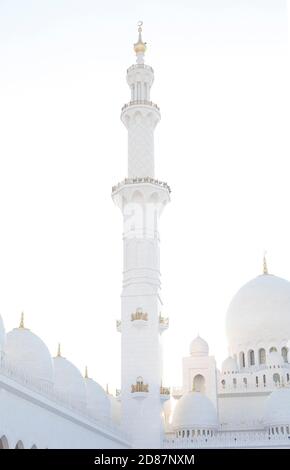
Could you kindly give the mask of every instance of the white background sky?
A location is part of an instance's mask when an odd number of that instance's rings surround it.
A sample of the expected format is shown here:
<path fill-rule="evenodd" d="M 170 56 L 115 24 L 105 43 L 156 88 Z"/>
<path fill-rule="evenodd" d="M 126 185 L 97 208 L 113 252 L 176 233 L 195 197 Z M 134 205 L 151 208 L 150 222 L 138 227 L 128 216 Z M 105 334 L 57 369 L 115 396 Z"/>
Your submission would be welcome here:
<path fill-rule="evenodd" d="M 170 385 L 181 383 L 181 360 L 198 331 L 208 342 L 219 363 L 227 354 L 224 326 L 227 307 L 236 290 L 244 283 L 261 272 L 263 251 L 267 249 L 270 272 L 290 279 L 289 55 L 287 2 L 282 0 L 149 0 L 145 2 L 102 0 L 0 0 L 0 309 L 7 331 L 18 325 L 21 311 L 25 312 L 26 326 L 42 337 L 54 355 L 60 340 L 64 355 L 82 369 L 87 363 L 90 375 L 104 385 L 108 382 L 112 390 L 120 384 L 120 336 L 115 329 L 115 320 L 120 317 L 120 301 L 122 265 L 121 214 L 111 201 L 111 186 L 126 177 L 127 159 L 127 134 L 119 119 L 121 106 L 130 99 L 125 79 L 126 68 L 136 61 L 131 47 L 136 38 L 136 22 L 144 20 L 144 38 L 148 44 L 146 62 L 154 67 L 156 77 L 151 98 L 161 106 L 162 119 L 156 131 L 156 176 L 172 186 L 172 201 L 163 214 L 161 228 L 161 259 L 164 311 L 170 318 L 170 328 L 164 335 L 164 383 Z"/>

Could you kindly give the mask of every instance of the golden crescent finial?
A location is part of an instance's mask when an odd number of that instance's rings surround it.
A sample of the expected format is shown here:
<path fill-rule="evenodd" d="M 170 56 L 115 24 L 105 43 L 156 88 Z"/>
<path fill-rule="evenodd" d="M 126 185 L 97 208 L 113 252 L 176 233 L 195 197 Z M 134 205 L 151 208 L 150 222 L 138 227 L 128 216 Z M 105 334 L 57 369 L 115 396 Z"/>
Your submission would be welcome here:
<path fill-rule="evenodd" d="M 138 54 L 142 56 L 145 53 L 146 49 L 146 43 L 143 42 L 142 35 L 142 31 L 143 21 L 139 21 L 137 24 L 138 28 L 138 34 L 139 32 L 137 44 L 136 42 L 134 45 L 134 49 L 136 54 L 138 55 Z"/>

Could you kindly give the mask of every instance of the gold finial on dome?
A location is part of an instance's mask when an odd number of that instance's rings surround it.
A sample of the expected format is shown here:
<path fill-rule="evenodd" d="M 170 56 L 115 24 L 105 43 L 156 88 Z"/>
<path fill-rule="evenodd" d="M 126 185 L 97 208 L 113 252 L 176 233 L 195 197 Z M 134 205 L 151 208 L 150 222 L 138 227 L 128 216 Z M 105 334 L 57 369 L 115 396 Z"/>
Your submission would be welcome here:
<path fill-rule="evenodd" d="M 143 21 L 139 21 L 138 24 L 138 30 L 139 36 L 138 34 L 138 39 L 137 43 L 134 44 L 134 49 L 137 56 L 137 62 L 139 63 L 143 63 L 143 56 L 146 50 L 146 43 L 143 42 L 142 35 L 142 31 Z"/>
<path fill-rule="evenodd" d="M 263 273 L 264 275 L 268 275 L 269 274 L 267 265 L 266 252 L 267 254 L 266 250 L 264 253 L 263 260 Z"/>
<path fill-rule="evenodd" d="M 88 373 L 88 368 L 89 367 L 85 366 L 85 371 L 84 378 L 88 379 L 89 378 Z"/>
<path fill-rule="evenodd" d="M 107 382 L 106 387 L 106 393 L 109 394 L 109 386 Z"/>
<path fill-rule="evenodd" d="M 23 329 L 25 328 L 24 323 L 24 312 L 21 313 L 20 325 L 19 323 L 19 328 Z"/>
<path fill-rule="evenodd" d="M 62 357 L 61 352 L 61 345 L 62 344 L 58 343 L 57 356 L 58 357 Z"/>

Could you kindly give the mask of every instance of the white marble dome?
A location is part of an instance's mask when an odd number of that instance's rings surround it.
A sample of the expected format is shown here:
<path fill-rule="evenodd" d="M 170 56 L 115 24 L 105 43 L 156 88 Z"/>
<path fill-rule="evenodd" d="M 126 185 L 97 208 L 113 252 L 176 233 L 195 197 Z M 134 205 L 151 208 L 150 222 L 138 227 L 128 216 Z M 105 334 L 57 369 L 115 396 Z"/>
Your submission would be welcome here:
<path fill-rule="evenodd" d="M 56 392 L 60 393 L 61 395 L 72 404 L 84 408 L 86 405 L 86 388 L 85 384 L 84 379 L 78 368 L 68 360 L 59 355 L 53 358 L 55 374 L 54 388 Z"/>
<path fill-rule="evenodd" d="M 0 352 L 4 350 L 4 349 L 6 338 L 5 330 L 3 321 L 1 315 L 0 316 Z"/>
<path fill-rule="evenodd" d="M 278 342 L 287 341 L 290 337 L 290 283 L 286 280 L 270 274 L 264 274 L 257 277 L 246 284 L 239 290 L 232 300 L 228 309 L 226 320 L 226 331 L 231 352 L 235 351 L 239 348 L 247 347 L 247 345 L 254 345 L 260 342 Z"/>
<path fill-rule="evenodd" d="M 234 373 L 238 372 L 238 368 L 237 361 L 232 357 L 230 356 L 224 360 L 222 364 L 222 372 L 223 374 Z"/>
<path fill-rule="evenodd" d="M 272 392 L 265 402 L 264 413 L 264 422 L 266 426 L 279 425 L 290 425 L 290 388 L 286 387 L 282 387 Z"/>
<path fill-rule="evenodd" d="M 36 335 L 28 329 L 23 327 L 18 327 L 7 333 L 6 338 L 6 342 L 4 350 L 7 360 L 20 371 L 29 376 L 43 382 L 52 384 L 54 379 L 54 371 L 52 358 L 48 349 L 44 342 Z"/>
<path fill-rule="evenodd" d="M 209 347 L 207 342 L 202 338 L 199 335 L 191 342 L 190 347 L 190 354 L 193 356 L 208 356 L 209 352 Z"/>
<path fill-rule="evenodd" d="M 109 420 L 111 413 L 111 406 L 110 401 L 107 394 L 103 388 L 96 382 L 92 379 L 87 377 L 83 380 L 85 381 L 86 392 L 87 406 L 88 410 L 95 418 L 103 420 Z"/>
<path fill-rule="evenodd" d="M 175 407 L 173 415 L 172 424 L 174 430 L 189 429 L 215 429 L 218 424 L 217 413 L 213 404 L 208 397 L 201 393 L 197 392 L 188 392 L 179 399 Z"/>

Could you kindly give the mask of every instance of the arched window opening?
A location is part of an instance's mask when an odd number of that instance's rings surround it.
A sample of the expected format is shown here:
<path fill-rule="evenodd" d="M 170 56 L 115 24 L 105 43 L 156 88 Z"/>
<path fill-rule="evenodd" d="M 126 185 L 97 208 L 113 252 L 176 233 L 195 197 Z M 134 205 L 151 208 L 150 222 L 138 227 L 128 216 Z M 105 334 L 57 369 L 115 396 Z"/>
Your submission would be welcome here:
<path fill-rule="evenodd" d="M 277 352 L 277 348 L 275 347 L 271 347 L 269 351 L 270 353 L 273 352 Z"/>
<path fill-rule="evenodd" d="M 266 385 L 266 375 L 263 375 L 263 384 L 265 388 Z"/>
<path fill-rule="evenodd" d="M 245 356 L 244 352 L 240 352 L 239 354 L 239 358 L 240 366 L 241 368 L 245 368 Z"/>
<path fill-rule="evenodd" d="M 286 375 L 286 379 L 288 383 L 289 382 L 290 376 L 288 372 Z"/>
<path fill-rule="evenodd" d="M 281 433 L 284 434 L 284 427 L 281 426 Z"/>
<path fill-rule="evenodd" d="M 244 382 L 245 387 L 247 387 L 247 378 L 244 377 L 243 380 L 243 384 Z"/>
<path fill-rule="evenodd" d="M 266 350 L 264 348 L 260 348 L 262 349 L 259 349 L 259 364 L 262 365 L 262 364 L 266 364 Z"/>
<path fill-rule="evenodd" d="M 223 388 L 225 388 L 226 382 L 223 378 L 223 380 L 221 382 Z"/>
<path fill-rule="evenodd" d="M 251 366 L 255 365 L 255 354 L 253 350 L 249 350 L 248 353 L 248 365 Z"/>
<path fill-rule="evenodd" d="M 0 449 L 9 449 L 8 441 L 6 437 L 6 436 L 3 435 L 0 440 Z"/>
<path fill-rule="evenodd" d="M 287 434 L 289 434 L 289 426 L 287 426 L 286 429 Z"/>
<path fill-rule="evenodd" d="M 273 380 L 275 384 L 275 385 L 279 385 L 280 383 L 280 375 L 277 373 L 276 372 L 273 376 Z"/>
<path fill-rule="evenodd" d="M 198 374 L 194 377 L 193 382 L 193 391 L 196 391 L 201 393 L 205 393 L 205 379 L 201 374 Z"/>
<path fill-rule="evenodd" d="M 279 428 L 277 426 L 275 429 L 277 434 L 279 434 Z"/>
<path fill-rule="evenodd" d="M 34 445 L 32 445 L 31 449 L 37 449 L 37 447 L 34 443 Z"/>
<path fill-rule="evenodd" d="M 257 375 L 256 377 L 256 387 L 260 386 L 259 385 L 259 379 Z"/>
<path fill-rule="evenodd" d="M 283 347 L 281 350 L 281 354 L 285 363 L 288 363 L 288 349 L 287 347 Z"/>
<path fill-rule="evenodd" d="M 237 385 L 237 380 L 235 377 L 233 380 L 233 385 L 235 389 Z"/>

